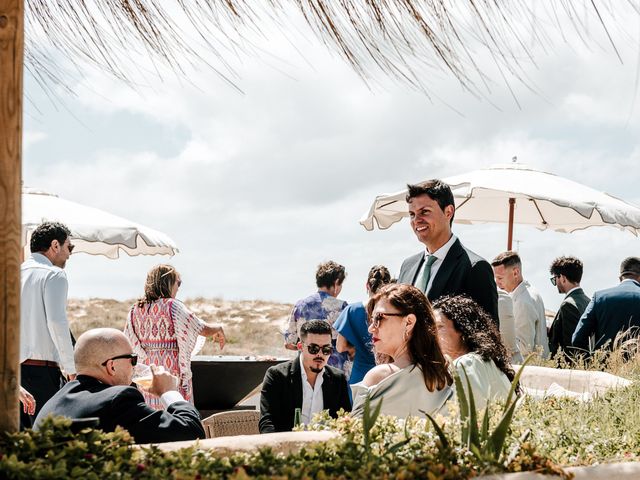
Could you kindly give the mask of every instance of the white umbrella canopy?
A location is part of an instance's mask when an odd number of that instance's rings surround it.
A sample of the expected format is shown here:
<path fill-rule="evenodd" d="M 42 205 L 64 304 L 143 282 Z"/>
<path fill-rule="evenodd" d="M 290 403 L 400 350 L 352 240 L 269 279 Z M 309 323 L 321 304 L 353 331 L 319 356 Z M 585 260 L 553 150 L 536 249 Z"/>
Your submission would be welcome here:
<path fill-rule="evenodd" d="M 492 223 L 510 223 L 508 246 L 510 250 L 513 223 L 530 225 L 542 230 L 549 229 L 567 233 L 590 227 L 607 225 L 630 231 L 637 236 L 640 229 L 640 208 L 607 194 L 562 177 L 533 169 L 523 164 L 514 163 L 498 165 L 442 179 L 451 186 L 456 201 L 455 222 L 463 224 Z M 405 198 L 407 191 L 403 191 L 377 196 L 372 205 L 359 222 L 369 231 L 377 225 L 379 229 L 386 229 L 409 214 Z"/>
<path fill-rule="evenodd" d="M 121 250 L 130 256 L 143 255 L 173 255 L 179 251 L 175 243 L 170 237 L 163 233 L 95 208 L 86 206 L 60 198 L 56 195 L 40 190 L 27 187 L 22 188 L 22 243 L 26 257 L 29 252 L 29 242 L 31 234 L 38 225 L 45 221 L 59 221 L 68 226 L 75 246 L 74 252 L 82 252 L 94 255 L 102 255 L 113 259 L 118 258 Z"/>

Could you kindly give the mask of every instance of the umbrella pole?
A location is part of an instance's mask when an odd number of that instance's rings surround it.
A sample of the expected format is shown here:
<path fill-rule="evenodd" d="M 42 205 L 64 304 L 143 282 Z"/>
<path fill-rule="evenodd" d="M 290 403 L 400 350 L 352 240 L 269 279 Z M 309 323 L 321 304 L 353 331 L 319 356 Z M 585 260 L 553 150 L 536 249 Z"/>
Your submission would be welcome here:
<path fill-rule="evenodd" d="M 514 212 L 515 202 L 515 198 L 509 198 L 509 211 L 508 234 L 508 239 L 507 250 L 512 251 L 513 232 Z"/>
<path fill-rule="evenodd" d="M 0 306 L 0 408 L 0 432 L 18 432 L 19 422 L 19 384 L 20 314 L 20 267 L 21 231 L 21 190 L 22 124 L 24 21 L 24 0 L 0 0 L 0 94 L 0 166 L 0 201 L 3 213 L 0 217 Z"/>

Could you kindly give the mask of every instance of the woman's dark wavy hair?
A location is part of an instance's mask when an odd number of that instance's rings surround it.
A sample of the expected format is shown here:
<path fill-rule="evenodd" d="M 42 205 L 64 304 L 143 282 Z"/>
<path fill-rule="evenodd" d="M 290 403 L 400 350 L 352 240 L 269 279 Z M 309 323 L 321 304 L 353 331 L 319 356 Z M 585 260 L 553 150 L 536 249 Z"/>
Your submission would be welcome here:
<path fill-rule="evenodd" d="M 438 310 L 453 323 L 454 327 L 461 335 L 462 340 L 469 351 L 479 354 L 485 361 L 492 360 L 499 369 L 506 375 L 510 382 L 514 379 L 515 373 L 511 365 L 510 359 L 494 320 L 473 300 L 463 295 L 441 297 L 434 302 L 433 309 Z"/>
<path fill-rule="evenodd" d="M 142 308 L 145 304 L 149 304 L 161 298 L 171 298 L 171 290 L 177 279 L 177 272 L 173 266 L 165 264 L 159 264 L 151 269 L 147 276 L 144 291 L 144 296 L 137 301 L 138 306 Z"/>
<path fill-rule="evenodd" d="M 382 286 L 391 282 L 391 276 L 389 270 L 385 266 L 381 265 L 375 265 L 370 269 L 367 280 L 367 284 L 369 288 L 372 293 L 376 293 Z"/>
<path fill-rule="evenodd" d="M 426 387 L 429 391 L 440 390 L 454 382 L 449 372 L 447 362 L 440 348 L 437 337 L 433 311 L 428 300 L 420 290 L 412 286 L 403 284 L 390 284 L 383 287 L 370 299 L 367 305 L 367 312 L 370 319 L 376 304 L 381 300 L 386 300 L 404 315 L 413 314 L 417 318 L 407 345 L 412 362 L 421 366 Z"/>

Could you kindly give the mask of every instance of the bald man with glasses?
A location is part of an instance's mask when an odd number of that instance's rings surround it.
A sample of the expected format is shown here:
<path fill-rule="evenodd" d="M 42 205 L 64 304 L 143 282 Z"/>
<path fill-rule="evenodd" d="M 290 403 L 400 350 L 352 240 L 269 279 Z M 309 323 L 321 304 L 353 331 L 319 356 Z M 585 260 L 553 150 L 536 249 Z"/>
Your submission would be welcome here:
<path fill-rule="evenodd" d="M 185 400 L 177 390 L 177 378 L 160 367 L 152 367 L 153 379 L 148 391 L 160 397 L 165 410 L 154 410 L 146 404 L 140 391 L 131 384 L 137 357 L 125 335 L 119 330 L 107 328 L 88 330 L 78 338 L 74 354 L 77 375 L 76 379 L 68 383 L 43 406 L 35 421 L 34 429 L 39 429 L 44 418 L 50 415 L 67 417 L 73 419 L 97 417 L 100 423 L 98 427 L 107 432 L 114 431 L 117 426 L 125 428 L 133 436 L 136 443 L 157 443 L 205 438 L 199 414 L 195 407 Z"/>

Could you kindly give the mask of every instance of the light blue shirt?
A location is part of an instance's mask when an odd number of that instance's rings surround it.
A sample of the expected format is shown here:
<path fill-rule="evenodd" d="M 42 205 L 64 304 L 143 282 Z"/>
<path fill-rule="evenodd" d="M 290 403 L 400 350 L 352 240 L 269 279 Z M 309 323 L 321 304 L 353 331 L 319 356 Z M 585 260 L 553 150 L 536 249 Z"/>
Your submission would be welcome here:
<path fill-rule="evenodd" d="M 21 265 L 21 314 L 20 337 L 20 362 L 30 359 L 52 361 L 59 364 L 66 374 L 76 374 L 73 356 L 73 349 L 66 310 L 68 283 L 64 270 L 53 265 L 47 257 L 38 253 L 34 253 Z"/>

